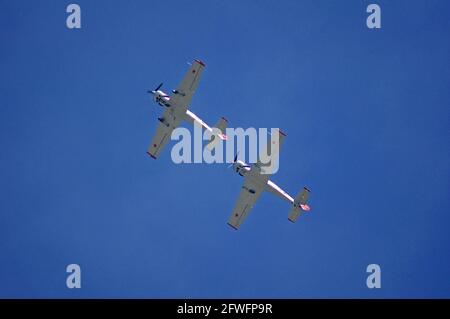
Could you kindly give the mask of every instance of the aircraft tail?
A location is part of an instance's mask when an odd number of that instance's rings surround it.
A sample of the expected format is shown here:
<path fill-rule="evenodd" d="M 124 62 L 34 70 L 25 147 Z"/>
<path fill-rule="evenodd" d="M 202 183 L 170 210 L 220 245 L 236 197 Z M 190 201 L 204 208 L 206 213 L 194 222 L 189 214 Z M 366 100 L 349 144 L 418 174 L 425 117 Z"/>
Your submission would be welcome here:
<path fill-rule="evenodd" d="M 304 187 L 297 195 L 294 200 L 294 202 L 291 210 L 288 217 L 289 221 L 295 223 L 301 212 L 306 212 L 310 210 L 310 208 L 307 204 L 307 201 L 309 196 L 310 190 L 306 187 Z"/>
<path fill-rule="evenodd" d="M 213 128 L 213 134 L 212 134 L 209 142 L 207 146 L 208 149 L 211 150 L 219 140 L 227 140 L 227 137 L 225 133 L 228 124 L 228 120 L 222 116 Z M 216 130 L 214 130 L 215 127 Z"/>

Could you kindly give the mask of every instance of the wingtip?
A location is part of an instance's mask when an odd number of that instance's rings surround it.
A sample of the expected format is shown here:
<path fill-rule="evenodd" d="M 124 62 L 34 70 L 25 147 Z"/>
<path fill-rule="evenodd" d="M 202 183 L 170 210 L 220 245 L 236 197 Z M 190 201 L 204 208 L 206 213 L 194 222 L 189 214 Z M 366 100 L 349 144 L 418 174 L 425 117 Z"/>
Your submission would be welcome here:
<path fill-rule="evenodd" d="M 305 186 L 304 188 L 306 191 L 311 192 L 311 190 L 307 187 Z"/>
<path fill-rule="evenodd" d="M 204 67 L 206 67 L 205 63 L 202 61 L 198 59 L 195 59 L 195 63 L 196 62 L 203 66 Z"/>
<path fill-rule="evenodd" d="M 232 228 L 235 230 L 238 230 L 238 228 L 230 223 L 228 222 L 227 224 Z"/>
<path fill-rule="evenodd" d="M 228 122 L 227 118 L 223 117 L 220 117 L 226 122 Z"/>
<path fill-rule="evenodd" d="M 302 211 L 307 212 L 308 212 L 312 209 L 311 208 L 309 205 L 305 204 L 301 204 L 300 206 L 302 210 Z"/>
<path fill-rule="evenodd" d="M 289 218 L 288 219 L 291 223 L 295 223 L 295 221 Z"/>
<path fill-rule="evenodd" d="M 288 134 L 284 133 L 280 128 L 279 130 L 280 134 L 286 137 L 287 135 Z"/>
<path fill-rule="evenodd" d="M 225 134 L 218 134 L 221 140 L 226 141 L 228 140 L 228 136 Z"/>
<path fill-rule="evenodd" d="M 156 160 L 157 159 L 154 155 L 147 151 L 146 153 L 151 157 Z"/>

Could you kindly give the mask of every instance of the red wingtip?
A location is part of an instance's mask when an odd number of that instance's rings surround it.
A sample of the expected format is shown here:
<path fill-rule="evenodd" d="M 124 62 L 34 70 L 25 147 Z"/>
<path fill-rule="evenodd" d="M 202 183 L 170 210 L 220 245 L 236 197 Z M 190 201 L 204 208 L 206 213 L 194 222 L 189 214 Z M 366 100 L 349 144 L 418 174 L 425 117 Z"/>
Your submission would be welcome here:
<path fill-rule="evenodd" d="M 308 212 L 306 211 L 310 211 L 311 207 L 306 204 L 302 204 L 300 205 L 302 209 L 302 210 Z"/>
<path fill-rule="evenodd" d="M 204 67 L 205 67 L 207 66 L 203 63 L 205 62 L 200 61 L 202 60 L 196 59 L 194 60 Z"/>
<path fill-rule="evenodd" d="M 147 151 L 147 154 L 151 157 L 156 160 L 157 159 L 154 155 Z"/>

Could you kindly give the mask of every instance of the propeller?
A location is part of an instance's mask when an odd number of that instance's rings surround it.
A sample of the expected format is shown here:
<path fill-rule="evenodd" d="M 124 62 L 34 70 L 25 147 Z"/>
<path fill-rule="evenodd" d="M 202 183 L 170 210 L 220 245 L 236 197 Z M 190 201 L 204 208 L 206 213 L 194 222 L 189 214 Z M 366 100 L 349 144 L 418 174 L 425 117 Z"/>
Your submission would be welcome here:
<path fill-rule="evenodd" d="M 235 154 L 234 158 L 233 163 L 232 163 L 227 167 L 229 168 L 233 166 L 237 161 L 238 156 L 239 152 L 239 151 Z"/>
<path fill-rule="evenodd" d="M 232 162 L 228 167 L 229 168 L 233 166 L 235 164 L 236 164 L 238 158 L 239 152 L 239 150 L 235 155 L 233 160 L 233 164 Z M 240 167 L 245 168 L 251 168 L 251 166 L 249 165 L 243 165 Z"/>
<path fill-rule="evenodd" d="M 147 93 L 154 94 L 152 95 L 156 94 L 157 91 L 162 87 L 163 83 L 161 83 L 153 90 L 148 90 Z"/>

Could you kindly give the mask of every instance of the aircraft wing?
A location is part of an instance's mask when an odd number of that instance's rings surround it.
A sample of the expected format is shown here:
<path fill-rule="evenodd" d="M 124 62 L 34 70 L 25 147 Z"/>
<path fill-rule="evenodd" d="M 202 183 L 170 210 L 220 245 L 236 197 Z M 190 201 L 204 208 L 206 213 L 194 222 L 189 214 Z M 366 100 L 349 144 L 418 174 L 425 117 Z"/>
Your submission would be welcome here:
<path fill-rule="evenodd" d="M 166 109 L 164 113 L 162 118 L 159 118 L 160 122 L 157 128 L 157 130 L 147 151 L 148 155 L 155 159 L 157 158 L 164 147 L 170 139 L 173 130 L 178 127 L 182 118 L 174 116 L 172 112 Z"/>
<path fill-rule="evenodd" d="M 264 186 L 251 181 L 248 177 L 245 177 L 244 184 L 242 187 L 239 197 L 231 215 L 228 221 L 228 225 L 232 227 L 237 230 L 246 218 L 248 214 L 252 208 L 254 204 L 261 194 L 264 189 Z"/>
<path fill-rule="evenodd" d="M 181 108 L 187 109 L 188 106 L 194 94 L 197 87 L 203 71 L 205 64 L 199 60 L 195 60 L 190 66 L 187 72 L 182 80 L 179 84 L 170 98 L 171 104 Z"/>
<path fill-rule="evenodd" d="M 281 130 L 277 129 L 272 132 L 272 135 L 267 142 L 267 145 L 261 149 L 259 154 L 258 161 L 254 166 L 259 169 L 262 174 L 267 176 L 267 178 L 271 175 L 270 168 L 270 163 L 273 161 L 279 161 L 279 153 L 283 144 L 286 134 L 281 131 Z"/>

